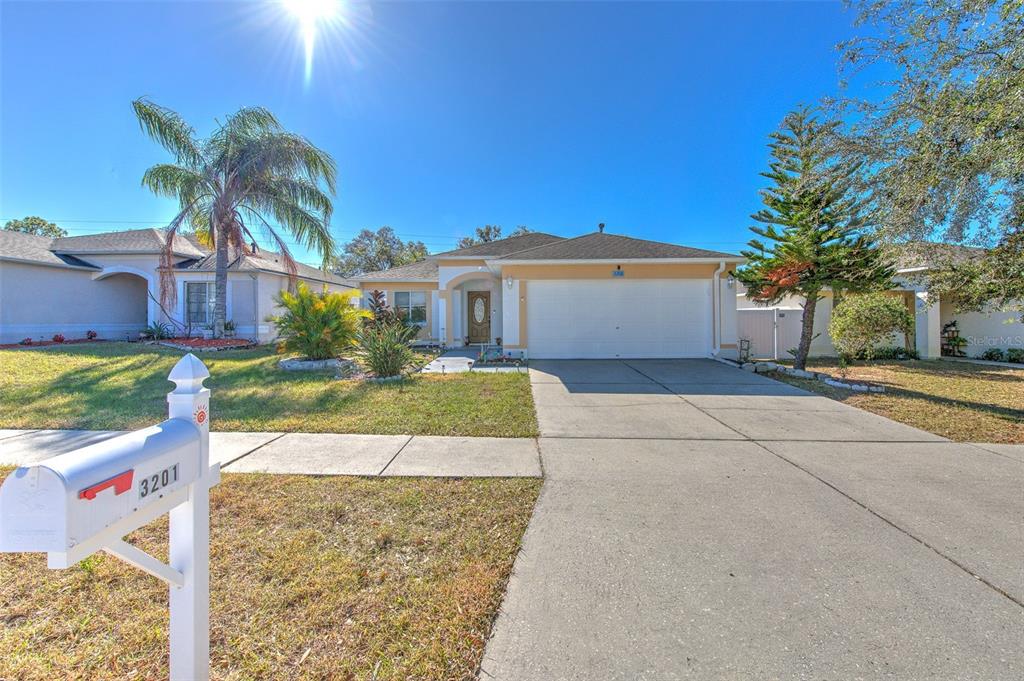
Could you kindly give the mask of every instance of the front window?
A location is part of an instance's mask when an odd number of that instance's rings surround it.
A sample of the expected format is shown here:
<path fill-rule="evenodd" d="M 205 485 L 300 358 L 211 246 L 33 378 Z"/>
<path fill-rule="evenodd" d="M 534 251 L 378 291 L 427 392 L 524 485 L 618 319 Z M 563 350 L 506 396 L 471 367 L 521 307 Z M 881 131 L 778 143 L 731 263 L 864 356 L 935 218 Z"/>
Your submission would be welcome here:
<path fill-rule="evenodd" d="M 211 324 L 214 318 L 215 288 L 214 282 L 187 282 L 186 287 L 186 314 L 188 323 L 202 325 Z"/>
<path fill-rule="evenodd" d="M 394 295 L 393 309 L 398 313 L 405 322 L 412 325 L 425 326 L 426 322 L 426 292 L 420 291 L 414 291 L 412 292 L 395 292 Z"/>

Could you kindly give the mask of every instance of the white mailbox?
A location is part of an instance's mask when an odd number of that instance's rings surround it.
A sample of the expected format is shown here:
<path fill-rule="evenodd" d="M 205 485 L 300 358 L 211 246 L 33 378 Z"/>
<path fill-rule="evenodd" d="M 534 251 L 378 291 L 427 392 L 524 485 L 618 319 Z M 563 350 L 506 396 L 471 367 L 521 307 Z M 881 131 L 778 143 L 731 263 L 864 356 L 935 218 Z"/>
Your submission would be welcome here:
<path fill-rule="evenodd" d="M 168 396 L 169 419 L 157 425 L 107 440 L 13 471 L 0 486 L 0 552 L 47 552 L 49 568 L 66 568 L 102 549 L 167 582 L 170 586 L 170 663 L 171 679 L 207 679 L 209 654 L 209 488 L 219 482 L 219 466 L 209 467 L 209 391 L 202 384 L 209 374 L 204 364 L 189 353 L 176 364 L 168 378 L 177 386 Z M 169 565 L 160 561 L 123 540 L 125 535 L 165 514 L 169 514 Z"/>
<path fill-rule="evenodd" d="M 150 522 L 149 514 L 138 514 L 146 507 L 161 501 L 198 479 L 200 464 L 199 429 L 189 421 L 170 419 L 158 425 L 130 433 L 43 461 L 29 467 L 16 469 L 5 481 L 0 492 L 0 551 L 78 553 L 76 547 L 122 521 L 137 517 L 140 521 L 131 530 Z"/>

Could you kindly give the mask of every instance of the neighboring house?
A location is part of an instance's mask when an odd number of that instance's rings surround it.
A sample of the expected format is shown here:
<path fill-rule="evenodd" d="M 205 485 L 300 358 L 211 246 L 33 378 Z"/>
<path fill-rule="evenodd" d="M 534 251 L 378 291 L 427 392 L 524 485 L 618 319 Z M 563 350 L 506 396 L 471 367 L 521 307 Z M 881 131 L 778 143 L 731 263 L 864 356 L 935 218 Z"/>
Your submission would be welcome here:
<path fill-rule="evenodd" d="M 736 356 L 736 340 L 734 283 L 727 272 L 744 260 L 740 256 L 608 234 L 601 231 L 570 239 L 542 233 L 531 233 L 434 255 L 417 263 L 353 277 L 366 296 L 375 289 L 386 293 L 388 303 L 421 327 L 421 340 L 449 346 L 480 345 L 500 346 L 505 354 L 535 358 L 658 358 Z"/>
<path fill-rule="evenodd" d="M 175 238 L 173 248 L 177 302 L 165 311 L 160 304 L 159 257 L 166 243 L 166 234 L 160 229 L 142 229 L 53 239 L 0 230 L 0 343 L 15 343 L 26 337 L 46 341 L 59 332 L 69 339 L 83 338 L 88 330 L 95 330 L 101 338 L 116 339 L 137 338 L 140 331 L 153 322 L 171 323 L 175 335 L 189 327 L 196 334 L 212 321 L 214 297 L 214 256 L 201 244 L 180 235 Z M 275 296 L 290 283 L 279 254 L 262 251 L 233 257 L 229 265 L 227 296 L 227 318 L 235 323 L 237 336 L 267 342 L 276 336 L 274 327 L 264 319 L 275 312 Z M 299 263 L 297 276 L 312 287 L 328 286 L 332 291 L 350 288 L 342 279 Z"/>
<path fill-rule="evenodd" d="M 927 273 L 938 263 L 975 257 L 981 250 L 942 244 L 919 243 L 900 249 L 897 258 L 894 294 L 901 297 L 915 317 L 915 334 L 907 343 L 901 334 L 894 335 L 893 344 L 915 348 L 923 359 L 941 357 L 943 326 L 955 320 L 960 334 L 968 343 L 964 350 L 968 357 L 979 357 L 987 348 L 1024 348 L 1024 328 L 1019 313 L 994 311 L 957 313 L 954 301 L 942 299 L 928 288 Z M 788 351 L 797 345 L 802 317 L 802 300 L 796 297 L 787 297 L 774 306 L 761 306 L 747 298 L 745 290 L 740 285 L 737 290 L 737 308 L 739 337 L 752 341 L 752 356 L 783 359 L 790 358 Z M 837 355 L 828 333 L 833 306 L 832 291 L 825 291 L 815 310 L 815 336 L 811 346 L 811 356 L 828 357 Z"/>

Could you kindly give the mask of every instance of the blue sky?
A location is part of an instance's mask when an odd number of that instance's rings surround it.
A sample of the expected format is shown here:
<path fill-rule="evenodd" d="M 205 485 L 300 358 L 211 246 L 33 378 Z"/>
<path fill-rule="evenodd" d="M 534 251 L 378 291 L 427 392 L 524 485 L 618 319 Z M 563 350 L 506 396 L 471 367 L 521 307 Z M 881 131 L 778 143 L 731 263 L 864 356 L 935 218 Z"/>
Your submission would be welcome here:
<path fill-rule="evenodd" d="M 745 243 L 767 159 L 766 136 L 792 106 L 837 92 L 836 43 L 852 35 L 852 17 L 838 2 L 688 3 L 393 3 L 345 7 L 345 25 L 318 36 L 311 82 L 306 82 L 298 22 L 275 2 L 5 2 L 0 9 L 0 220 L 36 214 L 58 222 L 73 234 L 160 225 L 173 215 L 174 203 L 154 197 L 138 183 L 146 166 L 167 160 L 165 153 L 141 134 L 130 110 L 130 100 L 143 95 L 179 111 L 203 133 L 220 117 L 244 105 L 266 105 L 292 130 L 306 136 L 335 156 L 341 177 L 332 230 L 341 243 L 361 229 L 390 224 L 401 236 L 424 241 L 435 252 L 452 247 L 455 239 L 484 224 L 521 225 L 566 236 L 583 234 L 605 221 L 609 232 L 735 252 Z"/>

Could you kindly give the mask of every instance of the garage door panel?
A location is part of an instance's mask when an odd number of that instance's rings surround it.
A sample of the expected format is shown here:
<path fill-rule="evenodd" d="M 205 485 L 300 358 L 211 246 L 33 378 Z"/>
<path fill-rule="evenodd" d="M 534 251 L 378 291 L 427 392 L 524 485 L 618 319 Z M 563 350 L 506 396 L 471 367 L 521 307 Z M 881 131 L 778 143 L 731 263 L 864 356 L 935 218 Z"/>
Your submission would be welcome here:
<path fill-rule="evenodd" d="M 530 281 L 527 308 L 527 342 L 531 356 L 537 358 L 586 358 L 705 357 L 710 351 L 710 282 L 695 280 L 566 280 L 562 281 Z"/>

